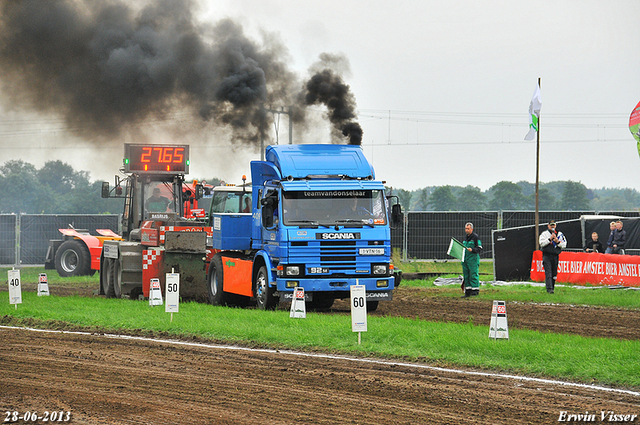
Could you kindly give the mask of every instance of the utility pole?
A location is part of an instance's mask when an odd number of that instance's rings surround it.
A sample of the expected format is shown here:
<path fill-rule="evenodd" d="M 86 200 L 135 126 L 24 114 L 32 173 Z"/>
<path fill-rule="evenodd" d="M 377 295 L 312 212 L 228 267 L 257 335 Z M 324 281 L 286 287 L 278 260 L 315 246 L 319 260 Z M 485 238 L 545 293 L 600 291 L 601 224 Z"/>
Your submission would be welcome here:
<path fill-rule="evenodd" d="M 539 246 L 539 172 L 540 150 L 540 115 L 538 118 L 538 127 L 536 135 L 537 144 L 536 167 L 535 197 L 535 234 L 536 240 L 535 245 L 537 251 L 540 247 Z M 538 87 L 540 87 L 541 82 L 541 78 L 538 78 Z"/>

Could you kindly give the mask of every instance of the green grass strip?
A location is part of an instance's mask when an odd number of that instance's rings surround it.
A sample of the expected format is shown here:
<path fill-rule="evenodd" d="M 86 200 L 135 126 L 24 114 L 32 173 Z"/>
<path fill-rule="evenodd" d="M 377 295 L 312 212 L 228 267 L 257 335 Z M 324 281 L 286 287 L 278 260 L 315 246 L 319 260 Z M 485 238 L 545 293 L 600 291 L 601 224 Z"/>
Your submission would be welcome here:
<path fill-rule="evenodd" d="M 288 311 L 265 311 L 219 307 L 198 303 L 182 303 L 172 322 L 162 306 L 151 307 L 145 302 L 127 300 L 80 297 L 38 297 L 35 293 L 23 292 L 23 303 L 16 309 L 10 304 L 7 291 L 0 294 L 0 323 L 29 323 L 33 318 L 43 326 L 59 320 L 82 328 L 95 328 L 112 332 L 143 330 L 165 333 L 177 337 L 198 337 L 203 339 L 276 348 L 322 351 L 363 356 L 374 356 L 426 361 L 444 366 L 466 366 L 538 376 L 569 379 L 576 381 L 634 388 L 640 388 L 640 342 L 547 333 L 526 330 L 510 329 L 510 340 L 489 340 L 488 322 L 485 326 L 469 324 L 439 323 L 407 318 L 369 316 L 368 321 L 368 332 L 362 334 L 362 345 L 357 345 L 357 334 L 352 332 L 350 315 L 307 313 L 307 319 L 290 319 Z"/>

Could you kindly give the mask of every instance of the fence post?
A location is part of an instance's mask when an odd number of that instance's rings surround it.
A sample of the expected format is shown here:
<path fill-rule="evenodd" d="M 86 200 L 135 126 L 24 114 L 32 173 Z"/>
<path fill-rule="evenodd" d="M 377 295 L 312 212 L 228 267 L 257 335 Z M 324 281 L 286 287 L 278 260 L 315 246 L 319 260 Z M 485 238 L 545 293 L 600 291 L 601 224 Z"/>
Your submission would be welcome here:
<path fill-rule="evenodd" d="M 407 243 L 408 235 L 408 211 L 407 213 L 403 215 L 403 261 L 407 263 L 407 257 L 408 241 Z"/>
<path fill-rule="evenodd" d="M 21 264 L 20 257 L 20 225 L 22 213 L 18 213 L 16 217 L 15 228 L 15 254 L 14 258 L 15 266 L 17 267 Z"/>

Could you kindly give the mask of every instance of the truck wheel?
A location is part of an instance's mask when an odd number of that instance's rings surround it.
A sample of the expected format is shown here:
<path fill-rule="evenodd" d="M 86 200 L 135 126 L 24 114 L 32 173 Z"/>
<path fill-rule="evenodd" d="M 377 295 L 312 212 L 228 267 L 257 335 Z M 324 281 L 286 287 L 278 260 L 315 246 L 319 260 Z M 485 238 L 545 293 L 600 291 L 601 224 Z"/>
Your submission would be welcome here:
<path fill-rule="evenodd" d="M 313 300 L 307 303 L 309 310 L 327 310 L 331 308 L 334 302 L 334 298 L 329 296 L 324 296 L 315 292 L 313 295 Z"/>
<path fill-rule="evenodd" d="M 61 277 L 88 275 L 90 268 L 90 254 L 88 249 L 82 241 L 78 240 L 67 240 L 61 244 L 56 252 L 55 259 L 55 267 Z"/>
<path fill-rule="evenodd" d="M 109 259 L 102 257 L 101 259 L 99 275 L 99 295 L 107 295 L 108 291 L 108 281 L 107 274 Z"/>
<path fill-rule="evenodd" d="M 372 312 L 377 310 L 379 303 L 379 301 L 367 301 L 367 312 Z"/>
<path fill-rule="evenodd" d="M 221 256 L 220 254 L 216 254 L 212 259 L 209 268 L 208 291 L 208 298 L 211 305 L 225 305 L 227 300 L 223 290 L 223 268 Z"/>
<path fill-rule="evenodd" d="M 265 266 L 261 266 L 256 276 L 255 289 L 255 295 L 258 308 L 262 310 L 271 310 L 275 309 L 278 299 L 274 297 L 275 289 L 269 283 L 269 276 Z"/>

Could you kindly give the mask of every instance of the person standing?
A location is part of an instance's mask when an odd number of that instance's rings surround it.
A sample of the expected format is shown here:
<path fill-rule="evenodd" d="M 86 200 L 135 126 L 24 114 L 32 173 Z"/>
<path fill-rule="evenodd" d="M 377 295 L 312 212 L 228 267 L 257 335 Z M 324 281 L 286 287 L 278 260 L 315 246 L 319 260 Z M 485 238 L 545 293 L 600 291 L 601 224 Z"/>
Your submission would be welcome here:
<path fill-rule="evenodd" d="M 622 253 L 624 253 L 623 249 L 626 241 L 626 232 L 623 228 L 623 224 L 621 220 L 615 222 L 616 228 L 613 234 L 612 249 L 612 254 L 619 254 L 622 249 Z"/>
<path fill-rule="evenodd" d="M 480 284 L 479 277 L 479 261 L 480 253 L 483 248 L 477 233 L 473 232 L 473 224 L 469 222 L 465 226 L 465 237 L 463 244 L 466 250 L 464 258 L 462 262 L 463 274 L 465 289 L 465 294 L 462 298 L 467 298 L 471 296 L 475 296 L 479 295 L 479 288 Z"/>
<path fill-rule="evenodd" d="M 610 234 L 608 239 L 606 248 L 605 253 L 607 254 L 611 254 L 613 250 L 613 239 L 614 233 L 616 229 L 616 223 L 617 222 L 614 221 L 610 222 Z"/>
<path fill-rule="evenodd" d="M 546 289 L 549 294 L 553 294 L 557 277 L 557 272 L 559 259 L 559 255 L 562 249 L 566 248 L 567 242 L 562 232 L 556 232 L 556 224 L 553 220 L 548 223 L 548 229 L 543 232 L 539 237 L 539 244 L 543 253 L 543 265 L 545 272 L 545 279 Z"/>

